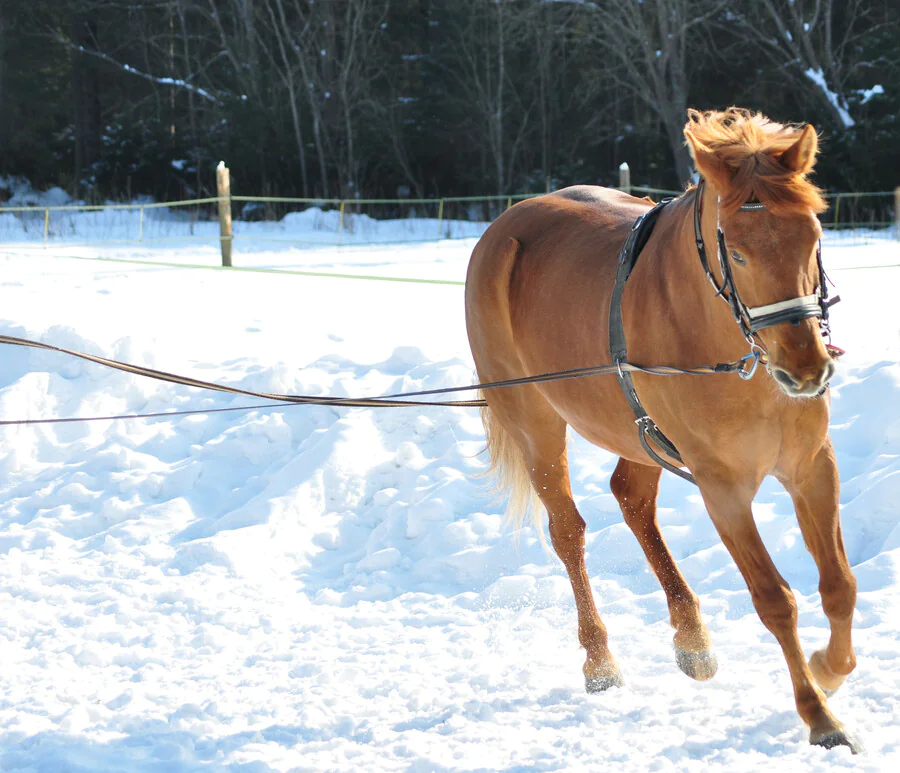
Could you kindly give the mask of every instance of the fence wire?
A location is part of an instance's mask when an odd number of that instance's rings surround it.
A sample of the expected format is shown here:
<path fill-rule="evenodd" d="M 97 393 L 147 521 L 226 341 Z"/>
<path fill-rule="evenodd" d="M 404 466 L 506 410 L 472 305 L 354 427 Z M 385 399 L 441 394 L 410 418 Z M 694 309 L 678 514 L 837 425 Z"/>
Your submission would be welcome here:
<path fill-rule="evenodd" d="M 279 244 L 301 247 L 414 243 L 479 237 L 494 218 L 518 201 L 542 194 L 527 194 L 421 199 L 319 199 L 280 197 L 234 196 L 230 198 L 233 220 L 233 240 L 237 243 Z M 179 242 L 207 242 L 214 245 L 220 239 L 217 215 L 218 196 L 201 199 L 160 203 L 8 207 L 0 206 L 0 242 L 35 245 L 153 244 Z M 900 215 L 895 210 L 895 192 L 826 193 L 829 209 L 819 217 L 825 230 L 841 243 L 854 244 L 900 238 Z M 634 185 L 629 192 L 659 198 L 678 195 L 682 192 Z"/>

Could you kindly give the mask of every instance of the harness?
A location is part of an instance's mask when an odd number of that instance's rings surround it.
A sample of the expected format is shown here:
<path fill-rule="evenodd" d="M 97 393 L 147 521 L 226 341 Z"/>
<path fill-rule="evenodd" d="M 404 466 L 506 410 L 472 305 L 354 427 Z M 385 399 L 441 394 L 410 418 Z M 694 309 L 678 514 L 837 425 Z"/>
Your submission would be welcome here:
<path fill-rule="evenodd" d="M 828 298 L 827 277 L 822 263 L 821 240 L 817 246 L 816 256 L 819 273 L 819 286 L 814 294 L 756 307 L 748 307 L 742 302 L 735 283 L 722 229 L 717 221 L 717 252 L 722 278 L 720 286 L 710 268 L 701 228 L 701 201 L 705 183 L 702 178 L 696 189 L 693 213 L 695 241 L 702 267 L 716 294 L 728 304 L 734 318 L 751 347 L 750 353 L 740 361 L 749 363 L 749 368 L 737 371 L 745 381 L 752 378 L 765 350 L 757 334 L 761 330 L 786 322 L 797 324 L 807 318 L 819 318 L 823 336 L 830 338 L 828 319 L 829 307 L 841 300 L 839 295 Z M 609 316 L 609 345 L 612 362 L 617 366 L 616 377 L 626 399 L 634 414 L 640 441 L 645 451 L 656 463 L 685 480 L 696 483 L 692 474 L 664 459 L 653 447 L 652 443 L 670 458 L 683 465 L 683 460 L 676 447 L 657 426 L 643 407 L 635 389 L 631 373 L 621 367 L 627 360 L 627 348 L 621 307 L 625 285 L 643 248 L 650 237 L 661 212 L 673 199 L 662 201 L 637 219 L 627 237 L 619 254 L 615 282 L 611 296 Z M 755 202 L 742 205 L 741 211 L 764 210 L 764 205 Z"/>

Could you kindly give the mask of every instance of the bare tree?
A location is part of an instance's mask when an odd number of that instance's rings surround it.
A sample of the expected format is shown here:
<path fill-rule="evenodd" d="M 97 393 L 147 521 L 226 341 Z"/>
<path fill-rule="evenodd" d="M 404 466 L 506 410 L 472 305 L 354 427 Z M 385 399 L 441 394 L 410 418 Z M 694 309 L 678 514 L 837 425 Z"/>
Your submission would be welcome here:
<path fill-rule="evenodd" d="M 873 28 L 866 18 L 870 5 L 861 0 L 760 0 L 752 4 L 737 2 L 728 3 L 732 18 L 751 34 L 753 40 L 772 62 L 805 91 L 811 87 L 819 104 L 831 118 L 834 128 L 840 132 L 854 126 L 848 99 L 849 82 L 860 57 L 862 37 L 873 33 Z"/>
<path fill-rule="evenodd" d="M 516 165 L 529 124 L 530 108 L 517 88 L 522 79 L 514 79 L 509 64 L 512 51 L 527 34 L 527 26 L 522 23 L 522 3 L 515 0 L 475 0 L 466 7 L 468 14 L 458 13 L 452 25 L 454 54 L 442 64 L 445 74 L 455 82 L 457 99 L 471 116 L 479 140 L 483 141 L 488 153 L 495 190 L 499 194 L 508 193 L 515 175 Z"/>
<path fill-rule="evenodd" d="M 272 51 L 271 47 L 263 43 L 262 47 L 268 57 L 273 70 L 279 75 L 287 92 L 301 172 L 303 195 L 309 196 L 309 186 L 300 102 L 302 97 L 302 86 L 305 81 L 302 65 L 298 67 L 296 52 L 304 46 L 309 33 L 309 19 L 298 19 L 292 33 L 290 29 L 282 0 L 265 0 L 265 6 L 270 26 L 269 31 L 274 40 L 277 53 Z M 322 153 L 319 154 L 323 195 L 327 197 L 328 183 Z M 317 133 L 317 145 L 321 150 L 321 144 Z"/>
<path fill-rule="evenodd" d="M 301 163 L 305 166 L 303 142 L 303 111 L 310 120 L 319 167 L 320 193 L 327 198 L 330 189 L 328 168 L 329 162 L 337 168 L 341 196 L 359 196 L 362 159 L 357 154 L 359 120 L 370 96 L 371 83 L 385 64 L 376 49 L 382 23 L 388 8 L 388 0 L 344 0 L 340 2 L 313 3 L 308 0 L 264 0 L 268 22 L 267 32 L 274 42 L 274 50 L 268 50 L 269 60 L 283 82 L 287 91 Z"/>
<path fill-rule="evenodd" d="M 596 4 L 595 22 L 593 32 L 603 51 L 613 59 L 616 66 L 609 72 L 638 99 L 649 107 L 662 124 L 673 156 L 679 181 L 685 182 L 691 176 L 691 160 L 683 141 L 682 131 L 685 121 L 692 70 L 703 48 L 695 44 L 704 24 L 724 6 L 724 0 L 608 0 Z"/>
<path fill-rule="evenodd" d="M 360 196 L 362 160 L 357 153 L 359 125 L 372 97 L 372 84 L 382 71 L 384 63 L 379 44 L 383 32 L 382 25 L 389 9 L 389 0 L 344 0 L 343 10 L 338 3 L 319 4 L 323 14 L 320 29 L 322 33 L 318 75 L 326 91 L 320 94 L 337 107 L 325 114 L 332 116 L 331 131 L 339 138 L 337 159 L 342 196 Z"/>
<path fill-rule="evenodd" d="M 553 156 L 554 130 L 559 120 L 560 104 L 567 99 L 568 95 L 563 83 L 567 68 L 565 49 L 568 37 L 580 17 L 580 5 L 572 3 L 551 3 L 538 1 L 530 3 L 521 18 L 529 30 L 525 43 L 531 50 L 529 59 L 533 62 L 537 77 L 530 80 L 534 93 L 532 100 L 538 128 L 540 168 L 544 176 L 545 187 L 548 192 L 553 184 Z"/>

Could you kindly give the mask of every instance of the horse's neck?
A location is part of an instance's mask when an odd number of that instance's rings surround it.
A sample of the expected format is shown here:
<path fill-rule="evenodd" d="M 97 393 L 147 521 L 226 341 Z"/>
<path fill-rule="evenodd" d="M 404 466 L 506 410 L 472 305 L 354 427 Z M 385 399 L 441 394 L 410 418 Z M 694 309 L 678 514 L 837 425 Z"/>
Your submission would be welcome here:
<path fill-rule="evenodd" d="M 657 289 L 670 300 L 667 317 L 671 319 L 672 335 L 679 339 L 686 336 L 698 348 L 703 348 L 721 358 L 739 357 L 746 344 L 726 302 L 718 298 L 703 269 L 695 239 L 694 210 L 697 188 L 683 195 L 663 211 L 669 219 L 670 239 L 652 256 L 656 263 L 654 275 L 661 279 Z M 706 187 L 701 208 L 701 226 L 708 261 L 715 277 L 719 278 L 717 235 L 718 223 L 716 198 L 710 189 Z"/>

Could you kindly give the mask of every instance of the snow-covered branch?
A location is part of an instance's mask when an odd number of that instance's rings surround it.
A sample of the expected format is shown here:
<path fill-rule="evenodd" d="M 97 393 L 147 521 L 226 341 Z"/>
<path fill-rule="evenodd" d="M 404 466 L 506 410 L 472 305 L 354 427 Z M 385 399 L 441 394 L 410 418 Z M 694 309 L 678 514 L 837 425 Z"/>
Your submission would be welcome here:
<path fill-rule="evenodd" d="M 202 88 L 189 83 L 185 80 L 176 78 L 157 76 L 144 72 L 126 63 L 120 62 L 114 58 L 100 51 L 90 49 L 74 43 L 65 37 L 55 34 L 56 40 L 69 48 L 83 54 L 100 59 L 118 68 L 123 71 L 159 85 L 182 89 L 192 92 L 202 98 L 219 106 L 223 106 L 222 102 L 218 97 Z"/>

